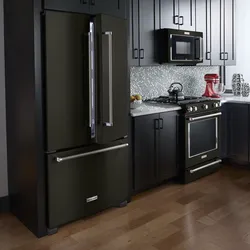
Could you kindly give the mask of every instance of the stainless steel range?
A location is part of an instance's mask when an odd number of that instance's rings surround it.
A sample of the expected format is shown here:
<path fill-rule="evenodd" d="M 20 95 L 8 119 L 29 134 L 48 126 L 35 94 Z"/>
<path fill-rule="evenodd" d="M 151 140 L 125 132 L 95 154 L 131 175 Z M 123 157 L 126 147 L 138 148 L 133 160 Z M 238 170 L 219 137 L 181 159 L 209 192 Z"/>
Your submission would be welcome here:
<path fill-rule="evenodd" d="M 221 104 L 219 100 L 203 98 L 204 97 L 185 97 L 184 100 L 171 100 L 169 97 L 163 96 L 146 100 L 147 102 L 158 103 L 174 103 L 179 105 L 182 107 L 180 119 L 179 144 L 180 154 L 178 159 L 179 163 L 180 175 L 184 183 L 190 182 L 208 174 L 216 170 L 221 162 L 219 158 L 219 150 L 220 130 Z"/>

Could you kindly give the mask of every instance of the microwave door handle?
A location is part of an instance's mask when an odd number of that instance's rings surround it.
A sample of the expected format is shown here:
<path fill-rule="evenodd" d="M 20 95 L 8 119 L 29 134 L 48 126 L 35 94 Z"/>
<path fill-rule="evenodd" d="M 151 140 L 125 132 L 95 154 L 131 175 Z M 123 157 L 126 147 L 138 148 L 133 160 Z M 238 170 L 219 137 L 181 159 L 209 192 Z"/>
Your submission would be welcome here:
<path fill-rule="evenodd" d="M 200 41 L 200 61 L 204 60 L 203 59 L 203 52 L 204 54 L 203 47 L 203 39 L 201 36 Z"/>
<path fill-rule="evenodd" d="M 203 44 L 203 39 L 201 38 L 195 38 L 195 58 L 196 60 L 200 60 L 201 61 L 203 57 L 203 48 L 202 50 Z"/>
<path fill-rule="evenodd" d="M 194 55 L 195 54 L 194 58 L 197 60 L 199 59 L 200 53 L 199 42 L 198 44 L 199 40 L 198 38 L 194 38 L 195 51 Z"/>

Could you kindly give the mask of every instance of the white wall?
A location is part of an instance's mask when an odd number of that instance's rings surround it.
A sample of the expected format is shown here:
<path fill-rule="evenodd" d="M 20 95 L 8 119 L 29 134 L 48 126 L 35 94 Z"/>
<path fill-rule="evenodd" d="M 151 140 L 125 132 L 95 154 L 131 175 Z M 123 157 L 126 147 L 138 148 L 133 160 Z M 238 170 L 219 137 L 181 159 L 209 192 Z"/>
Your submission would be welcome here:
<path fill-rule="evenodd" d="M 232 75 L 235 73 L 239 73 L 243 74 L 245 81 L 250 83 L 250 33 L 249 31 L 250 17 L 249 13 L 250 9 L 250 0 L 237 0 L 236 3 L 236 66 L 228 66 L 226 69 L 226 83 L 231 89 L 231 83 Z"/>
<path fill-rule="evenodd" d="M 0 197 L 6 196 L 8 194 L 7 175 L 7 166 L 6 145 L 6 126 L 5 107 L 5 87 L 4 66 L 4 51 L 3 20 L 3 0 L 0 0 Z"/>

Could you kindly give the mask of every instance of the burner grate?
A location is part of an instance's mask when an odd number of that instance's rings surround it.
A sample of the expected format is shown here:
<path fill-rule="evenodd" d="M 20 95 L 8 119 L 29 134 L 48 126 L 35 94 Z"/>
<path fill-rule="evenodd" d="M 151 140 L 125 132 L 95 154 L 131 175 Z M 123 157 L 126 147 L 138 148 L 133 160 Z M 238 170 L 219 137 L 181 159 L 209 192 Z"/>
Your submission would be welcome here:
<path fill-rule="evenodd" d="M 171 99 L 167 96 L 160 96 L 158 97 L 144 100 L 145 102 L 160 103 L 173 103 L 181 105 L 182 104 L 194 103 L 199 102 L 206 101 L 209 99 L 202 97 L 197 97 L 189 96 L 185 96 L 184 100 L 179 100 Z"/>

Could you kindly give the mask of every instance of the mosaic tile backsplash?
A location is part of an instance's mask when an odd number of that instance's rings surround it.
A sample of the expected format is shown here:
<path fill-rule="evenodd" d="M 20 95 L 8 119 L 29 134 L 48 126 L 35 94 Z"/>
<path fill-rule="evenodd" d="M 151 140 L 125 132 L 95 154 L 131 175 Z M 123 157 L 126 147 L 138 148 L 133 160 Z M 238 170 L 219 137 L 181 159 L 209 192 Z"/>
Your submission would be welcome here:
<path fill-rule="evenodd" d="M 179 82 L 183 84 L 184 88 L 183 94 L 193 96 L 200 96 L 204 93 L 205 87 L 204 75 L 208 73 L 219 73 L 219 67 L 215 66 L 184 66 L 186 67 L 178 66 L 167 66 L 163 66 L 143 67 L 131 67 L 130 71 L 131 89 L 131 95 L 136 94 L 142 95 L 143 99 L 148 98 L 157 97 L 161 95 L 166 95 L 169 87 L 171 83 L 175 82 Z"/>

